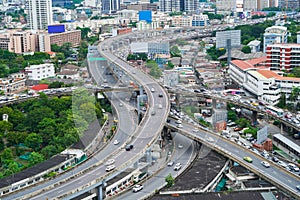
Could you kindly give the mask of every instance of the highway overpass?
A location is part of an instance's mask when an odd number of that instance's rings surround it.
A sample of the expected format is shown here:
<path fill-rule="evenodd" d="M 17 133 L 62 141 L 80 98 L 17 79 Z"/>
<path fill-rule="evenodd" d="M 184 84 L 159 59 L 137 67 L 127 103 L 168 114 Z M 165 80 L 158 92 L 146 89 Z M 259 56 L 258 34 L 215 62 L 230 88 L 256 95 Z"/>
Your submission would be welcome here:
<path fill-rule="evenodd" d="M 252 151 L 241 146 L 219 135 L 219 134 L 188 123 L 182 122 L 183 128 L 178 128 L 175 119 L 170 118 L 170 122 L 165 126 L 180 133 L 194 140 L 204 144 L 214 150 L 240 164 L 251 171 L 273 184 L 280 189 L 295 197 L 296 198 L 300 198 L 300 192 L 295 188 L 300 182 L 300 177 L 273 163 L 261 156 L 256 154 Z M 264 167 L 260 162 L 264 160 L 267 161 L 271 164 L 271 167 L 269 168 Z M 254 162 L 250 163 L 246 162 L 242 157 L 248 156 L 252 158 Z M 199 129 L 195 132 L 195 128 Z"/>

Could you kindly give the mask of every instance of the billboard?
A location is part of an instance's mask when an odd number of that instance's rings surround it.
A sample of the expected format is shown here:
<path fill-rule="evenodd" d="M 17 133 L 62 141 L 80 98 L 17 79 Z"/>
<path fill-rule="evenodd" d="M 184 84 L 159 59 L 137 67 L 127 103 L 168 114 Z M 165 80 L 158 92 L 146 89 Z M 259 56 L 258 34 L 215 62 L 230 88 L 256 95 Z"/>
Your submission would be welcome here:
<path fill-rule="evenodd" d="M 59 24 L 57 25 L 48 25 L 48 33 L 60 33 L 65 32 L 65 25 L 63 24 Z"/>
<path fill-rule="evenodd" d="M 241 44 L 241 30 L 233 30 L 229 31 L 224 31 L 216 32 L 216 48 L 226 48 L 227 46 L 227 42 L 228 40 L 231 45 L 231 47 L 239 47 Z"/>
<path fill-rule="evenodd" d="M 268 135 L 268 126 L 265 126 L 265 127 L 261 129 L 258 131 L 257 132 L 257 144 L 261 144 L 267 139 Z"/>
<path fill-rule="evenodd" d="M 139 21 L 142 21 L 143 20 L 147 22 L 147 23 L 151 23 L 152 21 L 152 11 L 150 10 L 142 10 L 140 11 L 139 12 Z"/>

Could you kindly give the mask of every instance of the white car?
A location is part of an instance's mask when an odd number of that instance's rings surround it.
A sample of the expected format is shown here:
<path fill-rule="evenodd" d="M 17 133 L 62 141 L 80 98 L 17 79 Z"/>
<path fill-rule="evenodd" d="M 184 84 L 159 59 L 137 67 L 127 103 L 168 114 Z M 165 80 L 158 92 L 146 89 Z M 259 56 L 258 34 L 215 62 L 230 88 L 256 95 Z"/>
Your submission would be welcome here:
<path fill-rule="evenodd" d="M 286 168 L 287 166 L 287 164 L 282 161 L 278 161 L 278 163 L 281 167 Z"/>
<path fill-rule="evenodd" d="M 174 165 L 174 170 L 176 171 L 180 170 L 182 166 L 181 163 L 176 163 L 175 167 Z"/>
<path fill-rule="evenodd" d="M 116 140 L 115 139 L 113 144 L 116 145 L 117 145 L 121 142 L 117 140 Z"/>
<path fill-rule="evenodd" d="M 136 184 L 138 185 L 134 185 L 133 190 L 133 192 L 137 192 L 143 189 L 143 186 L 141 185 Z"/>
<path fill-rule="evenodd" d="M 113 170 L 114 168 L 115 170 L 115 165 L 110 165 L 106 167 L 106 171 L 108 172 Z"/>
<path fill-rule="evenodd" d="M 262 161 L 261 164 L 267 168 L 271 167 L 270 166 L 270 164 L 268 162 L 264 161 Z"/>
<path fill-rule="evenodd" d="M 209 142 L 214 142 L 214 139 L 211 137 L 209 137 L 205 139 Z"/>
<path fill-rule="evenodd" d="M 155 89 L 153 88 L 151 88 L 151 92 L 155 92 Z"/>
<path fill-rule="evenodd" d="M 104 164 L 108 166 L 113 164 L 115 161 L 114 159 L 110 159 Z"/>
<path fill-rule="evenodd" d="M 170 167 L 174 165 L 174 163 L 175 162 L 171 161 L 167 163 L 167 166 Z"/>
<path fill-rule="evenodd" d="M 182 124 L 178 124 L 177 127 L 179 128 L 183 128 Z"/>
<path fill-rule="evenodd" d="M 183 122 L 181 120 L 177 120 L 176 122 L 177 124 L 181 124 Z"/>
<path fill-rule="evenodd" d="M 196 128 L 192 130 L 194 131 L 192 132 L 198 132 L 198 129 Z"/>
<path fill-rule="evenodd" d="M 178 146 L 179 149 L 182 149 L 183 147 L 182 143 L 181 145 L 180 143 Z"/>

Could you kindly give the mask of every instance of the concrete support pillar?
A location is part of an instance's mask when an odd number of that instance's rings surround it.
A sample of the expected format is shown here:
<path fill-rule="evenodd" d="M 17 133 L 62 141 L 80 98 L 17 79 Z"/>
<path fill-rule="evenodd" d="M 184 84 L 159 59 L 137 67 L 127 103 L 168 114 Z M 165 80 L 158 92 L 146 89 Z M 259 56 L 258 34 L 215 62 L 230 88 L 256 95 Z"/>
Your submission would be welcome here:
<path fill-rule="evenodd" d="M 152 160 L 151 150 L 149 147 L 146 151 L 146 159 L 147 163 L 151 164 Z"/>
<path fill-rule="evenodd" d="M 255 126 L 258 122 L 257 123 L 257 118 L 258 112 L 256 111 L 252 111 L 252 122 Z"/>
<path fill-rule="evenodd" d="M 280 123 L 280 132 L 282 135 L 283 131 L 283 123 Z"/>
<path fill-rule="evenodd" d="M 216 109 L 217 101 L 216 99 L 212 99 L 212 108 Z"/>
<path fill-rule="evenodd" d="M 104 179 L 102 184 L 103 185 L 101 185 L 97 187 L 97 191 L 98 195 L 96 196 L 98 196 L 97 200 L 103 200 L 105 196 L 106 184 L 105 180 Z"/>

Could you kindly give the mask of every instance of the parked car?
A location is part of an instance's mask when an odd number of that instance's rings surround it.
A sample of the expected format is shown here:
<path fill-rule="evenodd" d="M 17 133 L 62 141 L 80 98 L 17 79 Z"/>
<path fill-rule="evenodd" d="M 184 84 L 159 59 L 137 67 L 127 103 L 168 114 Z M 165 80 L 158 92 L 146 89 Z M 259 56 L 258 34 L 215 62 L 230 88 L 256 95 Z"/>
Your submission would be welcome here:
<path fill-rule="evenodd" d="M 244 129 L 240 127 L 236 127 L 235 129 L 234 127 L 234 131 L 240 131 Z"/>
<path fill-rule="evenodd" d="M 136 186 L 135 184 L 132 191 L 134 192 L 137 192 L 143 189 L 143 186 L 138 184 Z"/>

